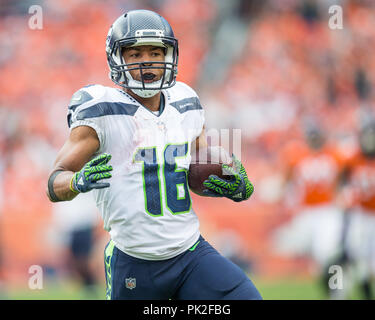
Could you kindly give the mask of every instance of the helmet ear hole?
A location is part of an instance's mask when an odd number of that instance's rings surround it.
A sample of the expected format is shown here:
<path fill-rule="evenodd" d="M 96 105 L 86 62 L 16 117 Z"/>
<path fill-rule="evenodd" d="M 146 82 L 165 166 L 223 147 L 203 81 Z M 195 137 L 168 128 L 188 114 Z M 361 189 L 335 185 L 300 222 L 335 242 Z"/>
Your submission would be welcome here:
<path fill-rule="evenodd" d="M 121 76 L 120 75 L 117 71 L 115 74 L 114 72 L 114 77 L 116 81 L 119 81 Z"/>
<path fill-rule="evenodd" d="M 121 76 L 119 73 L 113 70 L 111 70 L 109 76 L 110 74 L 110 79 L 112 79 L 114 81 L 118 82 L 120 80 Z"/>

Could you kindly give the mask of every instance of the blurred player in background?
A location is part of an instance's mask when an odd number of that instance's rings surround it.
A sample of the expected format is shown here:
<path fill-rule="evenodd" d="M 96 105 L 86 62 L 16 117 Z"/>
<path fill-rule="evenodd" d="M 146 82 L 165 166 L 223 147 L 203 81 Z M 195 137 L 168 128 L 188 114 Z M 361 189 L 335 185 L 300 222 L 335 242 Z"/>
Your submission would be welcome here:
<path fill-rule="evenodd" d="M 63 267 L 67 268 L 69 275 L 83 286 L 84 293 L 95 298 L 96 292 L 96 277 L 91 263 L 92 254 L 95 243 L 95 229 L 99 222 L 100 217 L 91 194 L 83 194 L 69 202 L 58 202 L 53 205 L 53 215 L 52 228 L 54 233 L 59 239 L 60 244 L 67 249 L 67 254 Z"/>
<path fill-rule="evenodd" d="M 71 130 L 70 137 L 59 153 L 48 182 L 48 195 L 51 201 L 65 201 L 92 190 L 104 221 L 104 227 L 112 237 L 105 250 L 105 261 L 108 299 L 261 299 L 259 292 L 240 268 L 222 256 L 200 235 L 198 218 L 191 206 L 187 177 L 187 173 L 191 159 L 190 146 L 194 142 L 199 148 L 207 146 L 204 134 L 204 113 L 197 95 L 188 85 L 176 81 L 178 58 L 178 43 L 168 22 L 157 13 L 145 10 L 134 10 L 120 16 L 112 25 L 107 36 L 106 48 L 111 80 L 122 89 L 93 85 L 82 88 L 73 95 L 68 111 L 68 123 Z M 234 167 L 222 166 L 232 174 L 231 180 L 224 180 L 212 175 L 204 182 L 206 196 L 225 197 L 237 202 L 247 200 L 253 192 L 253 188 L 240 161 L 233 156 Z"/>
<path fill-rule="evenodd" d="M 317 266 L 321 277 L 325 292 L 329 293 L 327 274 L 327 269 L 342 251 L 343 212 L 335 203 L 336 193 L 341 181 L 341 169 L 343 165 L 342 159 L 335 147 L 327 143 L 323 128 L 316 122 L 309 119 L 304 123 L 305 144 L 293 141 L 285 146 L 283 157 L 287 167 L 286 171 L 285 197 L 292 212 L 292 220 L 275 231 L 275 247 L 278 252 L 298 256 L 307 256 L 313 259 Z"/>
<path fill-rule="evenodd" d="M 347 175 L 346 184 L 344 187 L 346 203 L 349 214 L 349 225 L 346 237 L 346 245 L 348 257 L 354 266 L 354 271 L 355 283 L 359 284 L 360 290 L 364 299 L 374 299 L 373 284 L 375 273 L 375 119 L 370 116 L 365 119 L 359 131 L 359 150 L 352 158 L 348 165 L 346 175 Z"/>

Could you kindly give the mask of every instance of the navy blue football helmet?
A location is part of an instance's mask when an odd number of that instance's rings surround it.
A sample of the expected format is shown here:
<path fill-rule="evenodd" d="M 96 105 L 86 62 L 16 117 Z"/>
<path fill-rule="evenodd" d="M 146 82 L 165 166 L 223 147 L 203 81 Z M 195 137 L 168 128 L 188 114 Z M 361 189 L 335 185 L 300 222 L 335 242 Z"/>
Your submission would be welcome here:
<path fill-rule="evenodd" d="M 178 42 L 169 23 L 161 16 L 153 11 L 145 10 L 134 10 L 121 15 L 111 26 L 106 39 L 106 49 L 107 59 L 110 70 L 109 76 L 112 81 L 121 87 L 130 89 L 139 96 L 144 97 L 152 97 L 161 90 L 172 87 L 176 82 L 177 69 L 178 63 Z M 126 63 L 122 55 L 122 48 L 141 45 L 150 45 L 164 47 L 165 55 L 165 61 L 145 61 L 141 63 Z M 152 83 L 144 83 L 143 70 L 146 69 L 165 69 L 161 79 Z M 134 80 L 129 71 L 139 69 L 141 76 L 141 81 Z M 146 68 L 145 64 L 149 65 Z M 150 66 L 152 63 L 156 64 Z"/>

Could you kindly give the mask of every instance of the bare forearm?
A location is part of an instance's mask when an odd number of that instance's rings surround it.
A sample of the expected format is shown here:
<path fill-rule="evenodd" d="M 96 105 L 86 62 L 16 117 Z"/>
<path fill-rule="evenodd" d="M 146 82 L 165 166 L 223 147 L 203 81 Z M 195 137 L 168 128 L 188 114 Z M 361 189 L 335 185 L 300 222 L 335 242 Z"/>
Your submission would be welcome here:
<path fill-rule="evenodd" d="M 78 193 L 73 192 L 70 187 L 70 183 L 72 178 L 74 174 L 74 172 L 70 171 L 60 171 L 56 176 L 47 189 L 47 194 L 50 200 L 54 202 L 59 201 L 68 201 L 73 199 L 76 197 Z M 50 193 L 54 193 L 55 197 L 52 197 L 54 196 Z M 53 198 L 57 198 L 59 200 L 57 200 Z M 53 188 L 52 190 L 50 189 Z"/>
<path fill-rule="evenodd" d="M 47 195 L 52 202 L 61 201 L 68 201 L 73 199 L 78 194 L 70 189 L 71 180 L 75 172 L 78 172 L 99 148 L 99 141 L 95 131 L 90 127 L 84 126 L 80 126 L 73 129 L 72 130 L 69 138 L 59 152 L 53 167 L 54 168 L 49 177 L 47 191 Z"/>

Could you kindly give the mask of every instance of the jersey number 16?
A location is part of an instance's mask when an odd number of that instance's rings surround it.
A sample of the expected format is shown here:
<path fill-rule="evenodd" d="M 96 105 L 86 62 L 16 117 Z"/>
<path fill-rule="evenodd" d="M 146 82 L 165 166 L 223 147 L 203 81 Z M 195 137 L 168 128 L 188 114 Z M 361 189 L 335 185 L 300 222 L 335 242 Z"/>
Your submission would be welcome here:
<path fill-rule="evenodd" d="M 182 144 L 169 144 L 165 146 L 163 154 L 163 161 L 161 165 L 157 160 L 157 147 L 138 148 L 134 156 L 134 161 L 142 164 L 143 187 L 145 200 L 145 210 L 149 215 L 157 217 L 163 215 L 162 196 L 161 184 L 164 183 L 165 204 L 172 214 L 180 214 L 189 212 L 191 207 L 191 200 L 188 187 L 187 178 L 187 169 L 177 169 L 176 159 L 186 157 L 188 150 L 188 143 Z M 162 172 L 160 177 L 160 170 Z"/>

